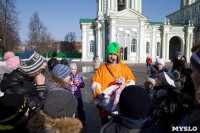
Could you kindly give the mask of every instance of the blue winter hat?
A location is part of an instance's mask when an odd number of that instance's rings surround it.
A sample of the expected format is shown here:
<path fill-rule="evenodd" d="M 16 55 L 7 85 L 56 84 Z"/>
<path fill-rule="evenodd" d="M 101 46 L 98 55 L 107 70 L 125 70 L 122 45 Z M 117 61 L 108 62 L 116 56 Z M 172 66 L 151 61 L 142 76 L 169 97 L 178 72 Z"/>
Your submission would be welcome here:
<path fill-rule="evenodd" d="M 54 73 L 52 74 L 61 79 L 65 79 L 66 77 L 70 75 L 71 71 L 69 67 L 65 65 L 61 64 L 57 64 L 53 69 L 52 73 Z"/>
<path fill-rule="evenodd" d="M 33 74 L 39 71 L 43 67 L 44 59 L 43 57 L 33 50 L 28 50 L 26 51 L 22 54 L 19 56 L 20 60 L 20 65 L 19 67 L 22 72 L 26 74 Z"/>

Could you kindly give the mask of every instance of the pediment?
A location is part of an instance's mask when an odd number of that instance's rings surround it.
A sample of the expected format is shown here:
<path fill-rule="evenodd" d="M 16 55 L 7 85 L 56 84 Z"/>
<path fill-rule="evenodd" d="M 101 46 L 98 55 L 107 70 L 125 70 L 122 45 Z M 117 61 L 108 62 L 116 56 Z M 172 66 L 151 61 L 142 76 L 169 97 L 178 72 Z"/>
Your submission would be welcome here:
<path fill-rule="evenodd" d="M 148 18 L 142 14 L 132 9 L 128 8 L 128 9 L 123 10 L 113 14 L 109 17 L 114 18 L 130 18 L 134 19 L 137 18 L 138 20 L 138 18 L 147 20 Z"/>

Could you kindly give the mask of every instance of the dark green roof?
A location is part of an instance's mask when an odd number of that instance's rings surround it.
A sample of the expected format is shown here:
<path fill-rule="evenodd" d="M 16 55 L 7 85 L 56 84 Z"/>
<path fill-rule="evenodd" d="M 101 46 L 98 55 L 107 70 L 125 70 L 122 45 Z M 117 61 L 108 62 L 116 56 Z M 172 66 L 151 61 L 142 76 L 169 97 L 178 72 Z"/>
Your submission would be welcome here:
<path fill-rule="evenodd" d="M 172 23 L 170 23 L 170 25 L 180 27 L 184 27 L 186 25 L 184 24 Z"/>
<path fill-rule="evenodd" d="M 151 25 L 164 25 L 164 23 L 162 22 L 147 22 Z M 171 26 L 184 27 L 186 25 L 182 24 L 174 23 L 170 23 Z"/>
<path fill-rule="evenodd" d="M 92 23 L 97 19 L 80 19 L 80 23 Z"/>
<path fill-rule="evenodd" d="M 151 24 L 149 25 L 163 25 L 165 23 L 161 22 L 147 22 Z"/>

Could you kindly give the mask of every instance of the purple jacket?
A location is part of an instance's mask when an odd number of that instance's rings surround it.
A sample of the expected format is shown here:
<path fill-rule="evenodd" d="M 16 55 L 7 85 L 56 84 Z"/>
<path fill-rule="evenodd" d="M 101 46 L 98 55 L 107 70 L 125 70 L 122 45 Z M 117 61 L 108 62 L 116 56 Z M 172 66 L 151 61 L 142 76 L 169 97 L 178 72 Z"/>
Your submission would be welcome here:
<path fill-rule="evenodd" d="M 77 97 L 75 98 L 81 97 L 81 92 L 80 88 L 84 88 L 85 84 L 83 80 L 81 75 L 79 74 L 74 74 L 76 75 L 72 74 L 71 73 L 71 77 L 68 82 L 67 87 L 70 88 L 71 93 L 75 95 Z M 77 85 L 73 84 L 71 86 L 71 82 L 74 80 L 74 81 L 78 81 L 78 84 Z"/>

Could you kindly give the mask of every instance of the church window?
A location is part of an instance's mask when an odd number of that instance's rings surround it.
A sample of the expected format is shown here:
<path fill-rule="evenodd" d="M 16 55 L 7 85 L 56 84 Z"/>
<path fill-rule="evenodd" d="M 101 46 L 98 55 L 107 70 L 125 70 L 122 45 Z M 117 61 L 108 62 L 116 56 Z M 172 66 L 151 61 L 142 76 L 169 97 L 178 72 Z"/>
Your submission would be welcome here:
<path fill-rule="evenodd" d="M 131 52 L 136 52 L 136 42 L 137 44 L 135 37 L 133 40 L 132 38 L 131 45 Z"/>
<path fill-rule="evenodd" d="M 118 0 L 118 11 L 124 10 L 125 8 L 125 4 L 126 0 Z"/>
<path fill-rule="evenodd" d="M 150 43 L 148 42 L 146 42 L 146 53 L 149 53 L 150 45 Z"/>
<path fill-rule="evenodd" d="M 189 5 L 189 0 L 186 0 L 186 5 Z"/>
<path fill-rule="evenodd" d="M 199 30 L 200 28 L 200 17 L 198 17 L 198 23 L 197 21 L 198 25 L 197 26 Z"/>
<path fill-rule="evenodd" d="M 160 56 L 160 42 L 157 42 L 156 52 L 156 56 Z"/>
<path fill-rule="evenodd" d="M 195 15 L 194 6 L 192 9 L 192 16 L 194 16 Z"/>
<path fill-rule="evenodd" d="M 197 6 L 195 6 L 195 15 L 197 12 Z"/>
<path fill-rule="evenodd" d="M 198 19 L 198 25 L 200 28 L 200 16 Z"/>
<path fill-rule="evenodd" d="M 90 52 L 94 52 L 94 41 L 90 41 Z"/>

